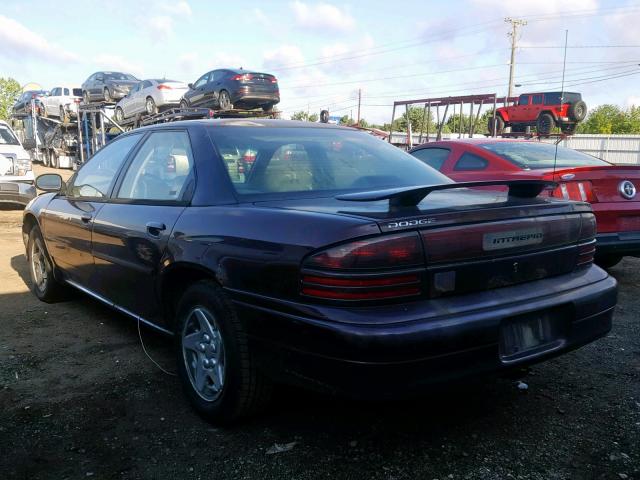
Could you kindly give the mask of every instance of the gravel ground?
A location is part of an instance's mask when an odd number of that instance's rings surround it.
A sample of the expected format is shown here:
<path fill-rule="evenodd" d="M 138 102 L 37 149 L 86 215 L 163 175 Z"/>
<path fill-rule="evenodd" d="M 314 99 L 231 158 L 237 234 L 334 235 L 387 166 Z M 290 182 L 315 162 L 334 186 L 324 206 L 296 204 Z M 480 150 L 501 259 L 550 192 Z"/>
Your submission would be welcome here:
<path fill-rule="evenodd" d="M 520 391 L 510 379 L 491 379 L 409 401 L 371 404 L 319 396 L 292 389 L 281 389 L 266 413 L 231 429 L 212 428 L 193 413 L 183 397 L 176 378 L 161 372 L 143 355 L 135 323 L 81 294 L 66 302 L 50 305 L 38 302 L 28 290 L 28 274 L 20 235 L 21 211 L 3 209 L 0 216 L 0 479 L 159 479 L 274 478 L 461 479 L 640 479 L 640 259 L 627 259 L 611 272 L 620 282 L 620 298 L 611 335 L 564 357 L 534 367 L 525 379 L 529 389 Z M 143 328 L 142 335 L 148 350 L 159 363 L 173 370 L 170 340 Z"/>

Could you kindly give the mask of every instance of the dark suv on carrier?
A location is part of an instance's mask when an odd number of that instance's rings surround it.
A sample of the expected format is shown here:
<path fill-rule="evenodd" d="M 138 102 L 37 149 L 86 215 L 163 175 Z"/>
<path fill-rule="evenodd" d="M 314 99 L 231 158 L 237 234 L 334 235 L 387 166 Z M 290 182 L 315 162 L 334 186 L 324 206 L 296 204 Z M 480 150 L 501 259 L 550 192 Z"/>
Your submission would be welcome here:
<path fill-rule="evenodd" d="M 493 118 L 489 118 L 489 132 L 501 134 L 505 127 L 511 126 L 512 131 L 524 131 L 527 126 L 535 126 L 538 134 L 548 135 L 554 127 L 559 127 L 564 134 L 573 134 L 577 128 L 577 124 L 585 118 L 587 113 L 586 103 L 582 99 L 580 93 L 564 92 L 546 92 L 544 93 L 527 93 L 520 95 L 516 105 L 498 108 L 496 111 L 495 126 Z"/>

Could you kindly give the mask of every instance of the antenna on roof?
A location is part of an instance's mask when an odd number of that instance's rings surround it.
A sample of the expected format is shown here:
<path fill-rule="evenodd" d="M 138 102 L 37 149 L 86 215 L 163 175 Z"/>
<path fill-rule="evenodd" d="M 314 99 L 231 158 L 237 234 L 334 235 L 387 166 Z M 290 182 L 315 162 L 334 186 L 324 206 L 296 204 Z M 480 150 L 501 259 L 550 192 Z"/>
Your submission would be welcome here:
<path fill-rule="evenodd" d="M 564 102 L 564 93 L 565 75 L 567 52 L 568 28 L 565 32 L 565 36 L 564 55 L 563 63 L 562 82 L 560 96 L 560 105 L 562 106 Z M 559 142 L 558 140 L 555 144 L 554 162 L 553 171 L 553 176 L 555 177 L 556 166 L 557 160 L 558 146 Z"/>

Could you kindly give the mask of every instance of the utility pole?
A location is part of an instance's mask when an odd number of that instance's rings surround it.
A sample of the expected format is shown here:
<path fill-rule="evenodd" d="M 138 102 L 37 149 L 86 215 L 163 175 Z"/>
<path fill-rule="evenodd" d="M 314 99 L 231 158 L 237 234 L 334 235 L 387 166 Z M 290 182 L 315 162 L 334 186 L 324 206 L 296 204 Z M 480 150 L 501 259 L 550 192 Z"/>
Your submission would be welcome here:
<path fill-rule="evenodd" d="M 358 89 L 358 99 L 357 118 L 357 126 L 360 126 L 360 122 L 361 102 L 361 89 Z"/>
<path fill-rule="evenodd" d="M 511 37 L 511 52 L 510 63 L 509 78 L 508 93 L 508 97 L 513 97 L 513 90 L 515 59 L 515 53 L 517 45 L 518 33 L 518 27 L 524 26 L 528 23 L 524 20 L 507 17 L 505 20 L 506 23 L 510 23 L 512 27 L 512 31 L 507 34 Z"/>

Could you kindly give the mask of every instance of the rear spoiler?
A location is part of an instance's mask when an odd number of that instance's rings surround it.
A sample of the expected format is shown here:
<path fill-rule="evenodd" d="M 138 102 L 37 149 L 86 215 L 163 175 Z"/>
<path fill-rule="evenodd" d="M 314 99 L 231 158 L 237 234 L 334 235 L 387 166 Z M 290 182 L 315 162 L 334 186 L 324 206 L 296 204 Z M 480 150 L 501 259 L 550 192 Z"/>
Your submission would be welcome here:
<path fill-rule="evenodd" d="M 409 207 L 418 205 L 427 195 L 434 191 L 454 189 L 493 186 L 508 186 L 508 196 L 519 198 L 536 198 L 544 189 L 557 187 L 557 183 L 551 181 L 537 180 L 493 180 L 491 181 L 483 181 L 465 182 L 424 186 L 412 186 L 338 195 L 335 199 L 346 201 L 364 202 L 384 200 L 389 200 L 389 207 Z"/>

